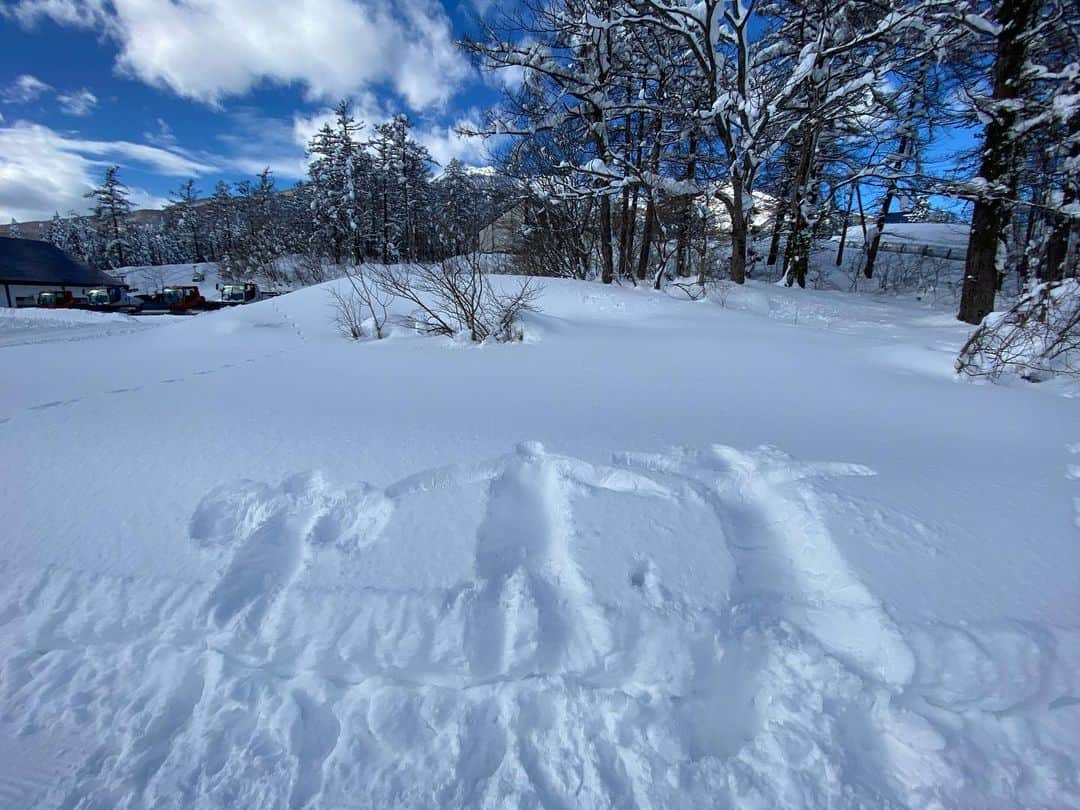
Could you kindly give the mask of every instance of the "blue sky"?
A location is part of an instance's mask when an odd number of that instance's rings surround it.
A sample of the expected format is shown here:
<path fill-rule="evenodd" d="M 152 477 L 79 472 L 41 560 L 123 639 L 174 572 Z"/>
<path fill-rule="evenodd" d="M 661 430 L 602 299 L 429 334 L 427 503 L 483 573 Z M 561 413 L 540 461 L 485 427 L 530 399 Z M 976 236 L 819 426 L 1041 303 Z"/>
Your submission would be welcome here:
<path fill-rule="evenodd" d="M 417 136 L 441 163 L 456 156 L 474 165 L 486 162 L 482 144 L 455 136 L 454 125 L 477 121 L 498 94 L 454 46 L 489 0 L 232 0 L 228 3 L 166 2 L 160 0 L 0 0 L 0 222 L 42 218 L 84 207 L 82 195 L 108 164 L 117 162 L 138 206 L 158 206 L 183 179 L 194 176 L 199 187 L 209 193 L 217 179 L 238 180 L 269 164 L 283 186 L 304 176 L 303 144 L 339 98 L 352 97 L 359 117 L 376 123 L 397 112 L 406 112 L 415 123 Z"/>

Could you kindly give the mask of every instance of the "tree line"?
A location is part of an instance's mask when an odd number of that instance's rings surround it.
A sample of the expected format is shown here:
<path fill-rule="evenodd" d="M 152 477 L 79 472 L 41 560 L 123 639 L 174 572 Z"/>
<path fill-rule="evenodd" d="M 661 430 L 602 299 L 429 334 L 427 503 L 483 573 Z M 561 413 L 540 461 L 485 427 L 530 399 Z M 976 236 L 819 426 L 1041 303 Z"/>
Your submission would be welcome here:
<path fill-rule="evenodd" d="M 321 128 L 309 143 L 309 179 L 288 188 L 279 188 L 269 167 L 252 179 L 231 184 L 220 180 L 208 197 L 189 179 L 176 188 L 162 214 L 139 220 L 132 208 L 130 193 L 115 165 L 106 168 L 101 184 L 87 194 L 92 206 L 88 215 L 53 216 L 44 238 L 86 263 L 102 269 L 179 263 L 220 262 L 225 275 L 239 278 L 270 274 L 276 258 L 288 255 L 306 256 L 315 263 L 324 258 L 337 264 L 351 262 L 435 261 L 473 249 L 479 229 L 498 214 L 513 193 L 513 185 L 495 174 L 470 171 L 461 161 L 452 160 L 439 171 L 426 149 L 411 136 L 409 119 L 400 115 L 374 128 L 371 139 L 363 138 L 364 123 L 354 120 L 347 100 L 337 107 L 334 121 Z"/>
<path fill-rule="evenodd" d="M 689 266 L 702 213 L 720 207 L 731 252 L 724 273 L 735 283 L 780 262 L 786 283 L 805 286 L 814 239 L 850 222 L 855 200 L 872 202 L 862 214 L 873 223 L 861 261 L 863 275 L 873 277 L 883 224 L 900 196 L 941 195 L 967 204 L 973 213 L 959 317 L 976 324 L 990 311 L 1007 268 L 1045 280 L 1076 272 L 1080 213 L 1080 16 L 1070 0 L 864 0 L 527 0 L 489 23 L 465 45 L 484 69 L 517 77 L 478 135 L 516 137 L 506 162 L 515 175 L 530 178 L 549 195 L 587 212 L 592 223 L 583 229 L 580 216 L 554 223 L 568 232 L 567 251 L 596 241 L 601 279 L 641 280 L 666 262 L 664 251 L 673 250 L 677 269 Z M 934 152 L 948 146 L 941 136 L 965 127 L 975 132 L 978 146 L 935 170 Z M 759 222 L 762 208 L 768 208 L 770 235 Z"/>
<path fill-rule="evenodd" d="M 481 228 L 509 209 L 524 272 L 660 284 L 663 276 L 719 275 L 739 284 L 756 274 L 777 273 L 790 285 L 806 286 L 814 242 L 859 221 L 870 223 L 858 270 L 873 278 L 885 223 L 902 198 L 926 201 L 931 195 L 972 212 L 959 318 L 977 324 L 994 306 L 995 296 L 1010 273 L 1022 289 L 1029 279 L 1054 280 L 1077 272 L 1080 235 L 1080 18 L 1069 0 L 527 0 L 487 21 L 463 45 L 482 69 L 506 75 L 504 96 L 481 127 L 462 133 L 492 140 L 498 173 L 472 174 L 455 160 L 439 171 L 402 116 L 367 130 L 344 101 L 309 143 L 310 178 L 291 189 L 277 190 L 269 169 L 248 183 L 220 184 L 204 199 L 192 180 L 177 189 L 160 225 L 132 225 L 126 193 L 113 167 L 93 195 L 94 210 L 88 217 L 54 220 L 50 239 L 96 266 L 207 260 L 221 261 L 237 273 L 251 272 L 287 252 L 351 263 L 435 260 L 473 249 Z M 975 147 L 961 152 L 950 146 L 957 130 L 974 133 Z M 724 246 L 721 267 L 713 261 L 719 242 Z"/>

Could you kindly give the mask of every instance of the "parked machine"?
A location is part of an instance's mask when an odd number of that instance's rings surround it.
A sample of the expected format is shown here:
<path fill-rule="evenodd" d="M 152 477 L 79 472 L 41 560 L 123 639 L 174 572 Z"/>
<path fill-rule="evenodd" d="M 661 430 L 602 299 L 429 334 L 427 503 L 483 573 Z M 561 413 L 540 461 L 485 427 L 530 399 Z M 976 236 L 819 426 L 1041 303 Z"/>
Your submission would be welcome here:
<path fill-rule="evenodd" d="M 126 291 L 118 287 L 102 287 L 87 290 L 86 309 L 95 310 L 118 311 L 130 311 L 135 309 L 135 305 Z"/>
<path fill-rule="evenodd" d="M 36 307 L 55 309 L 64 308 L 72 308 L 76 306 L 78 302 L 71 291 L 67 290 L 52 290 L 48 291 L 39 292 L 36 298 Z"/>
<path fill-rule="evenodd" d="M 249 282 L 242 283 L 227 283 L 218 285 L 221 295 L 221 302 L 231 305 L 235 305 L 244 304 L 259 300 L 261 296 L 259 288 L 255 283 Z"/>
<path fill-rule="evenodd" d="M 170 310 L 185 311 L 203 309 L 207 303 L 198 286 L 194 285 L 178 285 L 165 287 L 161 297 Z"/>
<path fill-rule="evenodd" d="M 170 285 L 165 287 L 161 294 L 137 296 L 141 302 L 133 314 L 144 315 L 177 314 L 194 314 L 198 312 L 219 309 L 227 305 L 220 302 L 207 300 L 202 294 L 197 285 Z"/>

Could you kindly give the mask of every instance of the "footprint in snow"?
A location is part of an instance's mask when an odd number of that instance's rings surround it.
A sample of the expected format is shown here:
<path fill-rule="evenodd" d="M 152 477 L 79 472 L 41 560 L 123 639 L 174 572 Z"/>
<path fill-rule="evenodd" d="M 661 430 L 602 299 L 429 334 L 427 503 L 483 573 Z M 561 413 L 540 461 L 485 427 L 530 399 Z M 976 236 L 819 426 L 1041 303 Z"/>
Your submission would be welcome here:
<path fill-rule="evenodd" d="M 42 411 L 70 405 L 78 402 L 81 400 L 77 398 L 74 399 L 53 401 L 29 407 L 29 410 L 34 411 Z"/>

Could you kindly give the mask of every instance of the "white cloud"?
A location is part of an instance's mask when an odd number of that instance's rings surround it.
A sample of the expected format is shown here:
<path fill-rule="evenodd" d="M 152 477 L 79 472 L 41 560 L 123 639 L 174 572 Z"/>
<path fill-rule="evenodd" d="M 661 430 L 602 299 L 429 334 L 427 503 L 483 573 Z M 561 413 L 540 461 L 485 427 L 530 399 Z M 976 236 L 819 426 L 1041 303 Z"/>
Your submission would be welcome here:
<path fill-rule="evenodd" d="M 49 218 L 53 212 L 84 211 L 88 207 L 82 195 L 100 180 L 104 166 L 116 162 L 123 166 L 130 165 L 169 176 L 184 177 L 215 171 L 217 167 L 178 152 L 151 146 L 123 141 L 95 141 L 61 133 L 44 126 L 24 121 L 19 121 L 0 129 L 0 221 Z M 140 189 L 132 188 L 132 200 L 138 205 L 158 205 L 162 200 Z"/>
<path fill-rule="evenodd" d="M 157 130 L 149 130 L 143 132 L 143 139 L 151 144 L 165 148 L 171 148 L 176 146 L 176 138 L 169 124 L 162 117 L 156 118 Z"/>
<path fill-rule="evenodd" d="M 357 94 L 374 86 L 390 86 L 414 111 L 442 105 L 469 73 L 468 64 L 455 45 L 450 19 L 436 0 L 159 0 L 18 0 L 4 12 L 28 26 L 42 18 L 96 30 L 117 41 L 119 69 L 152 85 L 165 87 L 182 96 L 214 104 L 229 96 L 243 95 L 262 81 L 304 84 L 311 99 L 328 99 Z"/>
<path fill-rule="evenodd" d="M 0 90 L 0 100 L 4 103 L 28 103 L 35 100 L 45 93 L 52 90 L 50 85 L 30 74 L 19 75 L 10 85 Z"/>
<path fill-rule="evenodd" d="M 98 101 L 97 97 L 87 89 L 82 89 L 59 94 L 57 99 L 61 106 L 61 110 L 66 114 L 78 117 L 89 115 L 96 106 Z"/>
<path fill-rule="evenodd" d="M 216 135 L 216 140 L 221 146 L 214 161 L 231 171 L 253 176 L 269 166 L 281 186 L 307 177 L 307 161 L 304 155 L 303 144 L 297 133 L 295 119 L 284 119 L 265 116 L 259 110 L 249 107 L 240 107 L 229 111 L 230 130 Z"/>
<path fill-rule="evenodd" d="M 465 137 L 457 134 L 457 130 L 463 128 L 478 129 L 480 125 L 474 116 L 457 120 L 453 125 L 421 127 L 414 131 L 414 137 L 429 150 L 430 154 L 442 167 L 455 158 L 469 165 L 480 166 L 488 163 L 487 152 L 482 139 L 474 137 Z"/>

